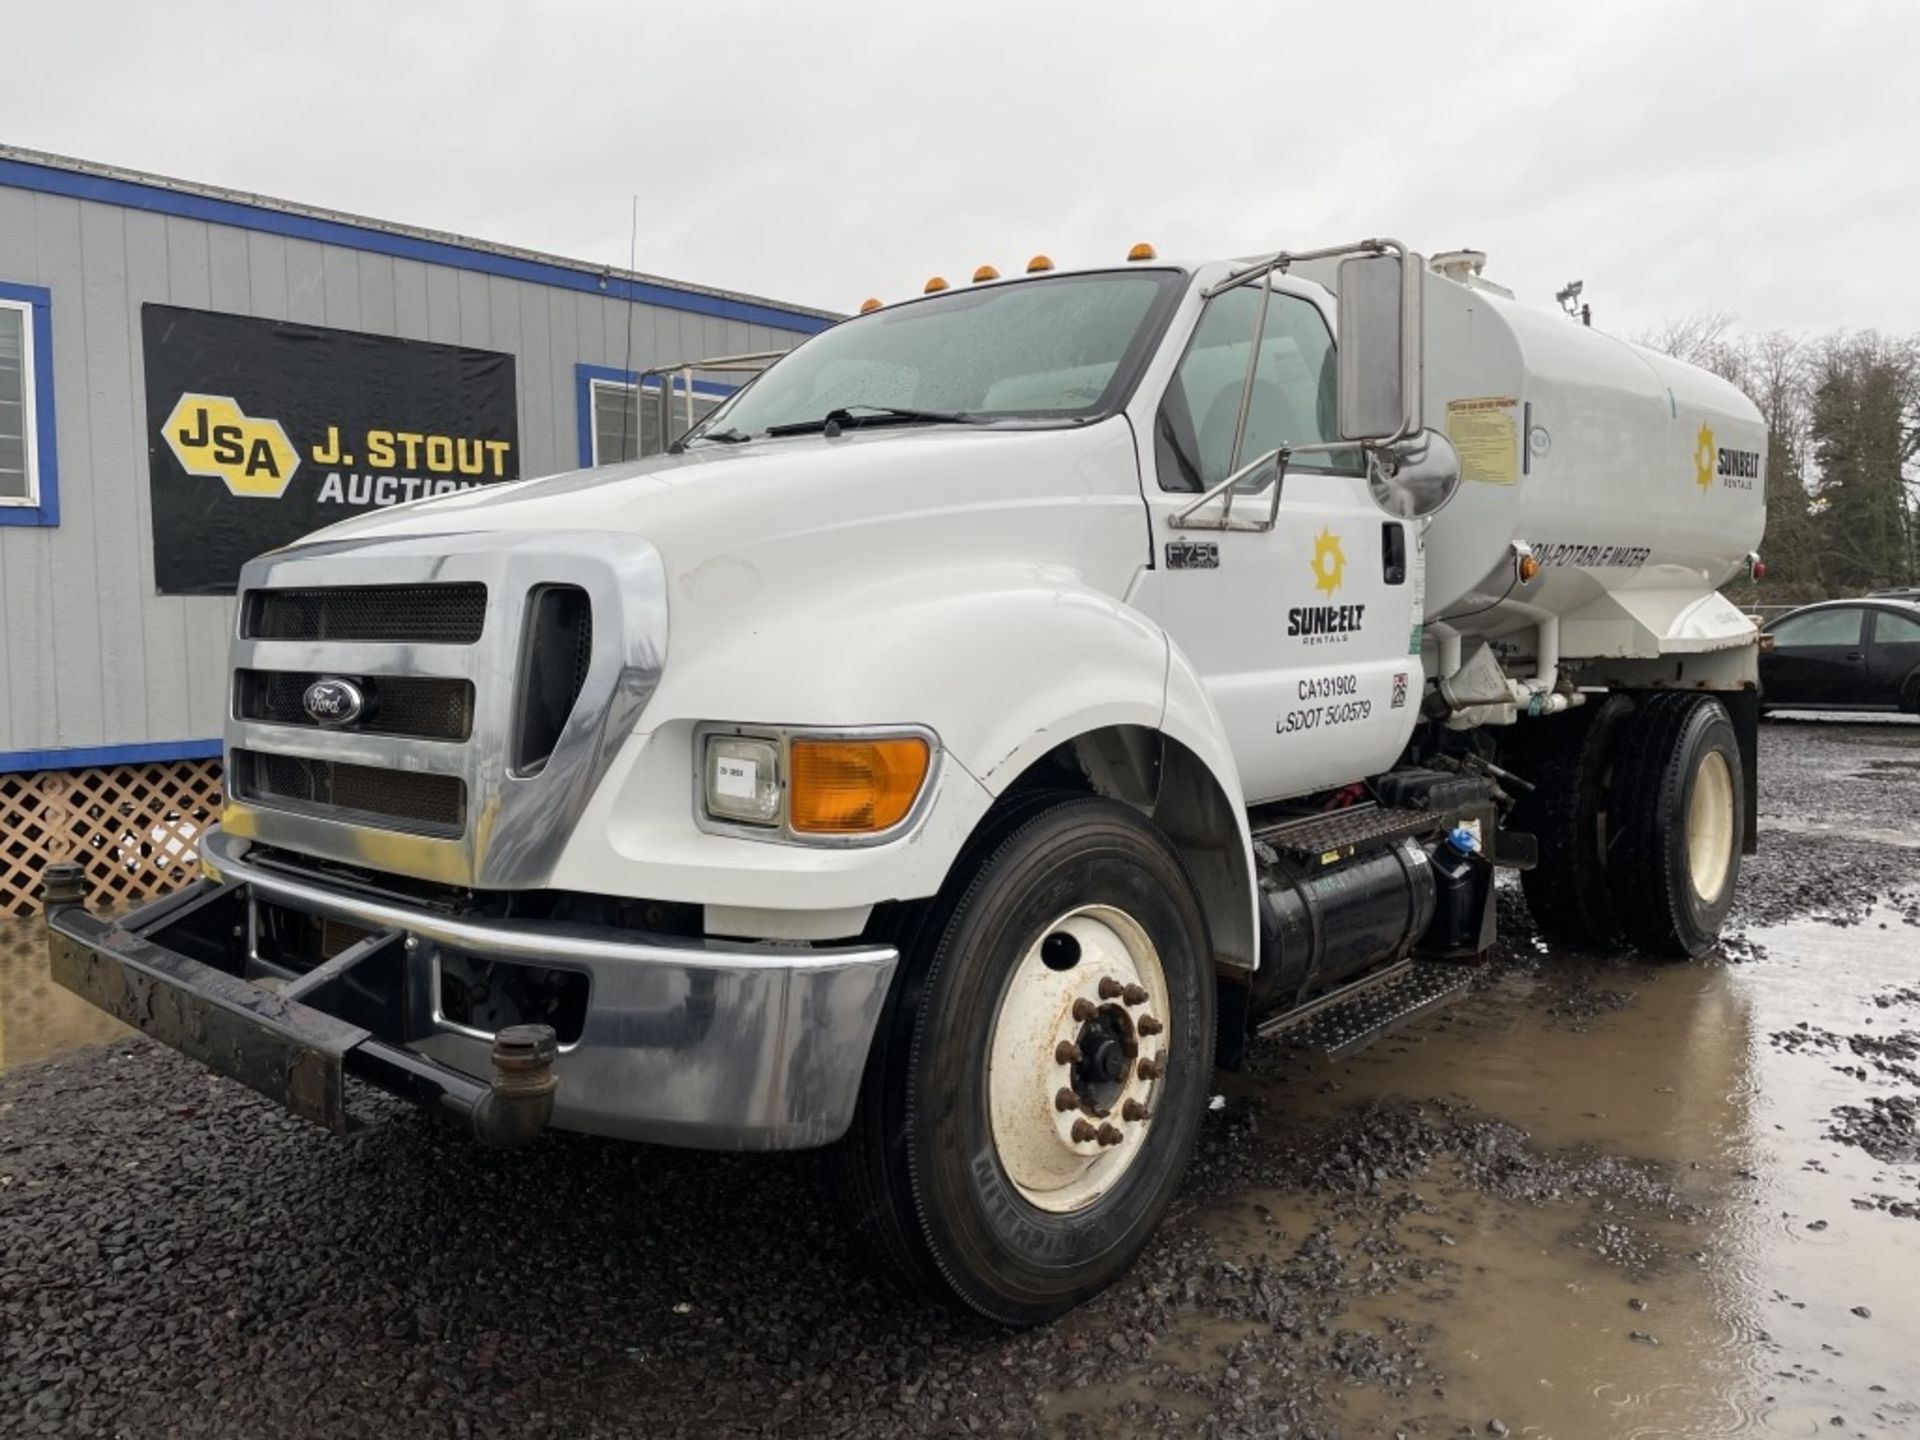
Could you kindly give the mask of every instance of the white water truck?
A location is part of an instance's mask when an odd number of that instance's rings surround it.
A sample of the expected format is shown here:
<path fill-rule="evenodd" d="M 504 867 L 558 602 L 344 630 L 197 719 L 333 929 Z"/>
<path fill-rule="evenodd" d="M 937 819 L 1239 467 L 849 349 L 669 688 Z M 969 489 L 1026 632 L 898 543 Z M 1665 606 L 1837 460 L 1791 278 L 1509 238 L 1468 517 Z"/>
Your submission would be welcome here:
<path fill-rule="evenodd" d="M 927 1292 L 1009 1325 L 1046 1320 L 1109 1284 L 1138 1252 L 1178 1187 L 1220 1067 L 1242 1066 L 1254 1038 L 1285 1030 L 1342 1055 L 1468 988 L 1494 935 L 1494 868 L 1519 868 L 1538 926 L 1551 935 L 1687 957 L 1712 947 L 1753 839 L 1757 633 L 1715 589 L 1750 565 L 1763 527 L 1763 424 L 1750 402 L 1716 377 L 1511 300 L 1466 252 L 1429 264 L 1391 240 L 1231 262 L 1164 263 L 1143 246 L 1121 265 L 996 276 L 862 312 L 780 358 L 660 457 L 423 501 L 352 520 L 252 562 L 240 580 L 226 744 L 228 803 L 192 889 L 119 919 L 90 914 L 75 871 L 48 873 L 53 974 L 101 1007 L 336 1131 L 351 1124 L 349 1075 L 443 1110 L 489 1145 L 524 1144 L 549 1127 L 656 1143 L 731 1149 L 837 1148 L 827 1172 L 862 1246 Z"/>

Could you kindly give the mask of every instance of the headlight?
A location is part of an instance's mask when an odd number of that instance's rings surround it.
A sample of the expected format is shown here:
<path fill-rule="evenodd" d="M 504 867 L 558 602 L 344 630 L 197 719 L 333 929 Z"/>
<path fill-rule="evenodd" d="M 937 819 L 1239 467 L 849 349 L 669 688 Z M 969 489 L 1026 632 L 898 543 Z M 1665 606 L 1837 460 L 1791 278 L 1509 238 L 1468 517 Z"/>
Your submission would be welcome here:
<path fill-rule="evenodd" d="M 938 741 L 925 729 L 834 731 L 767 727 L 760 733 L 699 726 L 701 822 L 707 828 L 749 827 L 768 831 L 768 837 L 825 845 L 875 843 L 888 839 L 911 821 L 926 794 L 939 752 Z"/>
<path fill-rule="evenodd" d="M 704 798 L 707 814 L 715 819 L 748 824 L 772 826 L 779 822 L 781 805 L 778 743 L 749 737 L 708 736 L 705 759 Z"/>

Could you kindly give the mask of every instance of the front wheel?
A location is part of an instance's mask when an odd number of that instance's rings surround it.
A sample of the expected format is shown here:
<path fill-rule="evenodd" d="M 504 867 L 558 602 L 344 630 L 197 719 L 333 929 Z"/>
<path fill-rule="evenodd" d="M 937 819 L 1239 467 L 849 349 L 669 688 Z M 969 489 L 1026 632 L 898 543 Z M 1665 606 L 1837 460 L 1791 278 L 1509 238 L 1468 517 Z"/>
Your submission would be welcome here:
<path fill-rule="evenodd" d="M 1135 811 L 1108 800 L 1074 797 L 1023 815 L 980 851 L 904 958 L 899 1002 L 875 1044 L 856 1122 L 831 1173 L 859 1238 L 870 1238 L 912 1280 L 970 1311 L 1009 1325 L 1049 1320 L 1108 1286 L 1134 1260 L 1172 1198 L 1195 1143 L 1212 1069 L 1214 983 L 1206 924 L 1185 870 L 1165 838 Z"/>
<path fill-rule="evenodd" d="M 1710 696 L 1670 692 L 1646 697 L 1633 716 L 1616 761 L 1608 830 L 1608 887 L 1617 923 L 1630 941 L 1647 953 L 1679 957 L 1702 955 L 1713 946 L 1731 908 L 1739 872 L 1745 817 L 1745 789 L 1737 736 L 1725 707 Z"/>

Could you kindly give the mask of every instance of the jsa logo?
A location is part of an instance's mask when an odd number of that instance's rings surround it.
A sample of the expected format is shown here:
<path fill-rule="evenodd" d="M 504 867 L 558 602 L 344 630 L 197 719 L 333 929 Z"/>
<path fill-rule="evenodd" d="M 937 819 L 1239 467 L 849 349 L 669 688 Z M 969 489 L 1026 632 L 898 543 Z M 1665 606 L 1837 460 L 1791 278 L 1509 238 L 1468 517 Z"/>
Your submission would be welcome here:
<path fill-rule="evenodd" d="M 165 424 L 166 440 L 184 470 L 191 475 L 222 480 L 233 495 L 241 497 L 279 498 L 285 492 L 301 460 L 279 421 L 246 417 L 232 398 L 188 393 L 181 396 Z"/>

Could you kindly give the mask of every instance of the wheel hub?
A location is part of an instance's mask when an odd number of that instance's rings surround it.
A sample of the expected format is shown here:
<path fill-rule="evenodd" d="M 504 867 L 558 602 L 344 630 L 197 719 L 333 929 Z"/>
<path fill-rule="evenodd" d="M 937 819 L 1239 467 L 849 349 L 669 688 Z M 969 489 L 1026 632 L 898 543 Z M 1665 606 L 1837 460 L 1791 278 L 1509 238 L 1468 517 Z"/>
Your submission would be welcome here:
<path fill-rule="evenodd" d="M 1709 905 L 1720 899 L 1732 867 L 1735 804 L 1733 774 L 1724 756 L 1717 751 L 1708 751 L 1702 758 L 1695 775 L 1686 817 L 1687 855 L 1690 881 L 1698 898 Z"/>
<path fill-rule="evenodd" d="M 1002 1166 L 1017 1190 L 1032 1204 L 1055 1213 L 1084 1208 L 1104 1195 L 1140 1155 L 1164 1080 L 1169 1037 L 1166 982 L 1157 951 L 1139 923 L 1113 907 L 1089 906 L 1067 913 L 1036 938 L 1007 981 L 997 1012 L 990 1045 L 989 1085 L 993 1140 Z"/>

